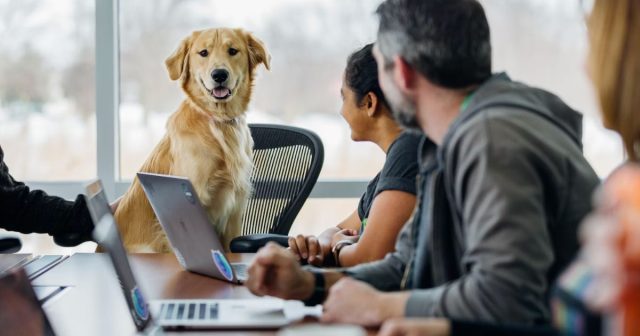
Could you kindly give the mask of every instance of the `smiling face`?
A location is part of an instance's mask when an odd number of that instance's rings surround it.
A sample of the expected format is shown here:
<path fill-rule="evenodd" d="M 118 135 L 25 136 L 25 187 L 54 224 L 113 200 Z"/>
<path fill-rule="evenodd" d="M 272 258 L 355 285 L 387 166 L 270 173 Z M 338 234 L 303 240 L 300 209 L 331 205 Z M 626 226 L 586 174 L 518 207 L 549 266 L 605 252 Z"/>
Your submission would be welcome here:
<path fill-rule="evenodd" d="M 351 137 L 353 141 L 365 141 L 369 140 L 368 131 L 371 125 L 371 118 L 367 116 L 367 106 L 361 102 L 357 101 L 356 93 L 343 81 L 342 86 L 340 91 L 342 99 L 342 106 L 340 110 L 340 114 L 345 120 L 349 126 L 351 131 Z"/>
<path fill-rule="evenodd" d="M 214 111 L 222 113 L 221 117 L 232 118 L 245 111 L 250 97 L 254 69 L 261 63 L 269 70 L 269 56 L 263 43 L 251 34 L 239 29 L 231 29 L 221 28 L 194 32 L 191 36 L 184 39 L 178 49 L 165 62 L 172 80 L 181 79 L 183 89 L 192 100 L 205 111 Z"/>

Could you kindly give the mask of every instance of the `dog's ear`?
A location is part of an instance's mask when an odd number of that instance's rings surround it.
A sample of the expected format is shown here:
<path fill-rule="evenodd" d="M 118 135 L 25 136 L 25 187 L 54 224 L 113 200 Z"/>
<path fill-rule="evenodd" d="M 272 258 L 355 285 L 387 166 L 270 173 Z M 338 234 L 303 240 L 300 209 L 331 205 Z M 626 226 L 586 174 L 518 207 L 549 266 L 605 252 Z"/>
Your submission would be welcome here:
<path fill-rule="evenodd" d="M 264 64 L 265 68 L 270 71 L 270 65 L 271 57 L 266 48 L 265 44 L 260 40 L 250 33 L 246 33 L 246 37 L 248 49 L 250 68 L 255 69 L 260 63 Z"/>
<path fill-rule="evenodd" d="M 194 40 L 198 37 L 200 33 L 199 31 L 195 31 L 189 36 L 183 39 L 180 44 L 178 48 L 165 60 L 165 64 L 171 80 L 177 80 L 182 77 L 183 74 L 188 71 L 188 53 Z"/>

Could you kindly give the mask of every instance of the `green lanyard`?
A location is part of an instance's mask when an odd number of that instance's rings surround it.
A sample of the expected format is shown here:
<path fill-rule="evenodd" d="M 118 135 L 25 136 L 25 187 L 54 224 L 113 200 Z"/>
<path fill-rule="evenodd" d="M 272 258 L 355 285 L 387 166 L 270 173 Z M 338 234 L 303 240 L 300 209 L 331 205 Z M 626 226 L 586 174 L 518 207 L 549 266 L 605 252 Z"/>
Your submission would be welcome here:
<path fill-rule="evenodd" d="M 473 91 L 466 95 L 461 105 L 460 110 L 460 111 L 464 111 L 468 106 L 469 105 L 472 98 L 475 92 Z"/>

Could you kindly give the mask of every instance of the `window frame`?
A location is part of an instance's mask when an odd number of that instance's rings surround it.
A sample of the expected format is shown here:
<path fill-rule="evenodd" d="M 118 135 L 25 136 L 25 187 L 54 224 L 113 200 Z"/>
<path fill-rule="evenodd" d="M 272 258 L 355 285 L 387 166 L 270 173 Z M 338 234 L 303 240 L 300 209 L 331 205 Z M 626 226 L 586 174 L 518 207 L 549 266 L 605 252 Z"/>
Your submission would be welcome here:
<path fill-rule="evenodd" d="M 95 0 L 95 50 L 96 130 L 97 176 L 101 179 L 108 197 L 113 200 L 126 192 L 132 181 L 121 179 L 119 171 L 120 150 L 119 115 L 120 95 L 119 0 Z M 363 179 L 320 179 L 313 188 L 309 198 L 359 198 L 365 190 L 369 181 Z M 51 194 L 70 199 L 75 198 L 78 193 L 83 193 L 86 181 L 67 181 L 55 182 L 27 181 L 28 185 L 35 189 L 43 189 Z"/>

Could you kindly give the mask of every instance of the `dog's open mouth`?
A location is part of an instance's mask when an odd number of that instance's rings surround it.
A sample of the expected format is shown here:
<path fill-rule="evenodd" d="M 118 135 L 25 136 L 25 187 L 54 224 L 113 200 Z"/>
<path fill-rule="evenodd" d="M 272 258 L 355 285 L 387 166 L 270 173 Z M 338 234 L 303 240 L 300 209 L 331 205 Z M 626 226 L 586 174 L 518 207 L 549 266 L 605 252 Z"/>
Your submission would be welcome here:
<path fill-rule="evenodd" d="M 211 95 L 216 98 L 219 99 L 225 99 L 229 98 L 232 94 L 232 90 L 228 88 L 223 86 L 218 86 L 211 91 Z"/>
<path fill-rule="evenodd" d="M 225 100 L 230 97 L 232 96 L 232 90 L 229 88 L 225 86 L 219 86 L 215 87 L 212 89 L 208 89 L 206 85 L 201 81 L 201 83 L 210 96 L 220 100 Z"/>

